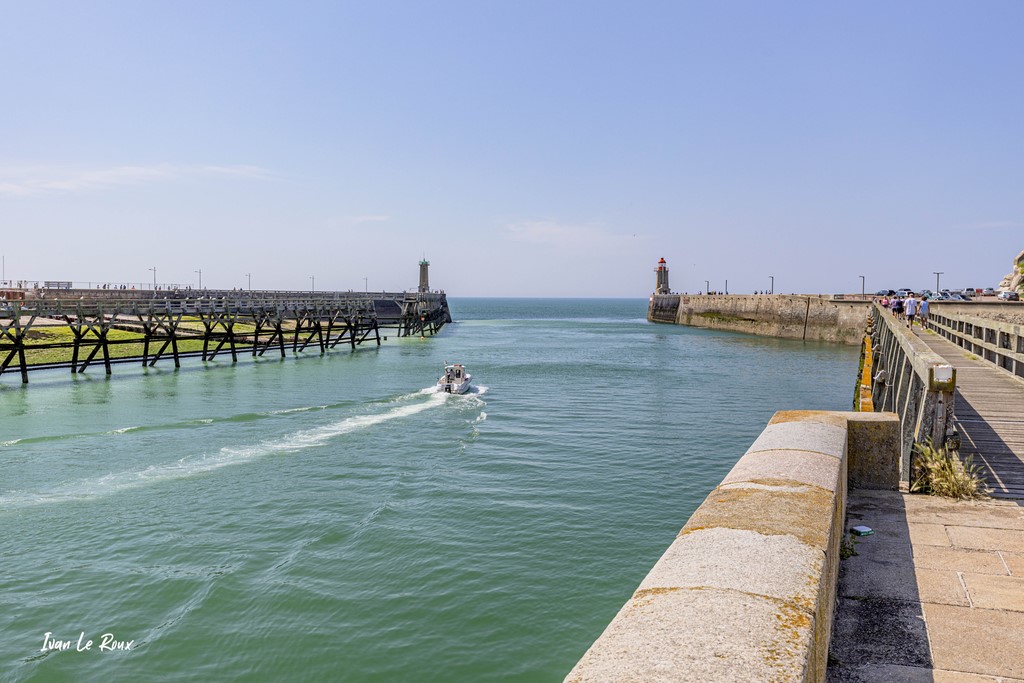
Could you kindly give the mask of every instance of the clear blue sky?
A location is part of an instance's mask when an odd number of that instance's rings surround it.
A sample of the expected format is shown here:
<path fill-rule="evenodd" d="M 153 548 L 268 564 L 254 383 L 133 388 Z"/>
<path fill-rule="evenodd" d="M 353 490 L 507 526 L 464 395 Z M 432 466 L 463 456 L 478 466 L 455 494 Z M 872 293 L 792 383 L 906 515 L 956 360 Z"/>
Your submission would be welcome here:
<path fill-rule="evenodd" d="M 766 288 L 774 274 L 777 292 L 841 292 L 884 287 L 932 287 L 938 270 L 944 286 L 995 286 L 1024 244 L 1024 63 L 1022 2 L 698 2 L 500 1 L 430 2 L 1 2 L 0 11 L 0 243 L 7 278 L 140 281 L 178 282 L 222 287 L 245 286 L 247 272 L 257 288 L 325 289 L 414 289 L 421 257 L 431 260 L 431 285 L 461 296 L 648 296 L 657 259 L 667 258 L 675 290 L 724 289 L 740 293 Z"/>

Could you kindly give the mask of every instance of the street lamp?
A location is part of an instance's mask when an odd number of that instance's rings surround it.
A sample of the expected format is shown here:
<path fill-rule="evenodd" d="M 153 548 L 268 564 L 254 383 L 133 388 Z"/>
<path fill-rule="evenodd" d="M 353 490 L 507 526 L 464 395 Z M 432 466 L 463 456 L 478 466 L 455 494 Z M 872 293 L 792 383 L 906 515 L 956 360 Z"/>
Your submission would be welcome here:
<path fill-rule="evenodd" d="M 862 297 L 865 296 L 865 276 L 863 275 L 858 276 L 861 278 L 862 282 Z"/>
<path fill-rule="evenodd" d="M 935 293 L 936 295 L 940 292 L 939 285 L 939 276 L 945 273 L 943 272 L 934 272 L 932 273 L 936 275 L 936 286 Z"/>
<path fill-rule="evenodd" d="M 366 277 L 364 277 L 364 287 L 365 293 L 368 293 L 368 278 Z"/>
<path fill-rule="evenodd" d="M 199 277 L 199 290 L 202 290 L 202 270 L 200 269 L 194 272 L 198 273 Z"/>
<path fill-rule="evenodd" d="M 311 284 L 311 293 L 315 292 L 315 276 L 310 276 Z"/>
<path fill-rule="evenodd" d="M 708 280 L 707 281 L 706 279 L 705 284 L 706 282 L 705 295 L 709 295 L 710 293 L 710 284 Z"/>
<path fill-rule="evenodd" d="M 248 289 L 251 293 L 251 273 L 247 273 L 246 276 L 248 280 Z"/>
<path fill-rule="evenodd" d="M 774 276 L 769 276 L 771 281 L 770 294 L 774 294 Z"/>
<path fill-rule="evenodd" d="M 153 273 L 153 287 L 154 291 L 156 290 L 157 276 L 157 270 L 155 266 L 154 267 L 147 269 L 152 271 Z"/>
<path fill-rule="evenodd" d="M 724 291 L 727 296 L 728 294 L 728 281 L 726 278 L 725 283 L 725 287 Z"/>

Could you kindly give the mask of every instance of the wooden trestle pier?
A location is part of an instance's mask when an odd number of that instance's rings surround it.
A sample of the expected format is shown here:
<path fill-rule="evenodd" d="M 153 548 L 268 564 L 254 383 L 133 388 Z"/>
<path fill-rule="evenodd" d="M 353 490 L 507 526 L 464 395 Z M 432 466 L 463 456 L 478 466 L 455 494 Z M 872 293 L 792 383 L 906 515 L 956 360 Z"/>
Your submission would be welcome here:
<path fill-rule="evenodd" d="M 58 298 L 26 296 L 20 300 L 0 300 L 0 374 L 19 370 L 23 383 L 28 383 L 29 370 L 67 368 L 73 373 L 83 373 L 90 365 L 102 363 L 109 376 L 112 364 L 134 362 L 153 367 L 161 359 L 172 359 L 177 368 L 182 358 L 198 357 L 207 362 L 227 353 L 235 363 L 240 353 L 262 356 L 269 350 L 285 357 L 288 349 L 298 354 L 311 345 L 322 354 L 342 344 L 353 350 L 367 342 L 381 343 L 381 330 L 394 329 L 397 337 L 436 334 L 451 318 L 444 292 L 395 293 L 226 291 L 187 291 L 61 290 Z"/>

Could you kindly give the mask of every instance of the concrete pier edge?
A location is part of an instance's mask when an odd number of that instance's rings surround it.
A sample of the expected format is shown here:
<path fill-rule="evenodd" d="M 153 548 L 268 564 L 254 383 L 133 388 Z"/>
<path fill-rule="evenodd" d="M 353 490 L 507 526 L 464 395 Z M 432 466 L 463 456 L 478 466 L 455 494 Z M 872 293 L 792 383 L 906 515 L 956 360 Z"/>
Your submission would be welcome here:
<path fill-rule="evenodd" d="M 649 681 L 824 680 L 834 611 L 840 549 L 843 542 L 848 470 L 858 471 L 860 487 L 892 490 L 899 482 L 899 418 L 891 413 L 808 411 L 779 411 L 722 482 L 705 499 L 626 604 L 566 677 L 565 682 L 638 680 Z"/>

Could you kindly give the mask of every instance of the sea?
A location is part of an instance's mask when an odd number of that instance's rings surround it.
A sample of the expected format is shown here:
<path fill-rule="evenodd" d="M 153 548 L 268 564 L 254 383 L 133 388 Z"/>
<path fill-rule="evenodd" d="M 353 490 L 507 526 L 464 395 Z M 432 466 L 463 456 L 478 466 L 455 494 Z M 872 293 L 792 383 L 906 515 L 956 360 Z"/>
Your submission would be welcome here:
<path fill-rule="evenodd" d="M 110 378 L 97 365 L 77 377 L 66 370 L 33 372 L 26 388 L 16 372 L 0 379 L 0 681 L 561 681 L 624 604 L 691 514 L 736 462 L 778 409 L 850 409 L 859 357 L 855 348 L 648 323 L 645 299 L 450 299 L 454 322 L 426 339 L 389 337 L 382 345 L 277 357 L 183 361 L 182 368 L 116 365 Z M 475 387 L 468 395 L 438 394 L 433 386 L 446 361 L 465 364 Z"/>

